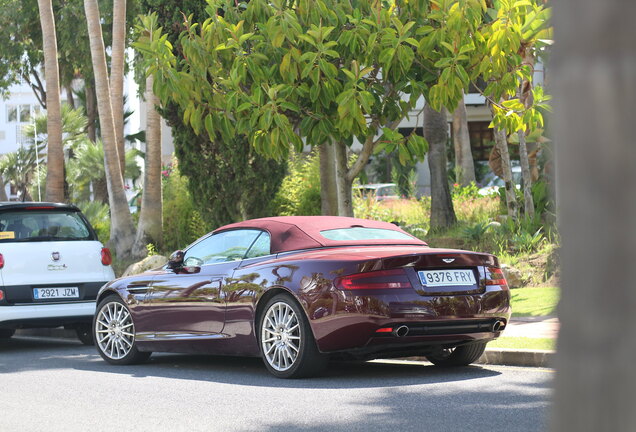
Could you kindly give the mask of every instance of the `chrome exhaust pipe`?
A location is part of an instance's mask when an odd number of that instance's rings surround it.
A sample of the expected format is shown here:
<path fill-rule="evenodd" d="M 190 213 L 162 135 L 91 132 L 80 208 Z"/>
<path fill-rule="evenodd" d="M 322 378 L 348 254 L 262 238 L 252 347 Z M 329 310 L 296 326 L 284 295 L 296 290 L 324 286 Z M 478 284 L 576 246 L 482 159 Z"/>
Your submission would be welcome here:
<path fill-rule="evenodd" d="M 502 321 L 497 321 L 493 324 L 492 328 L 492 332 L 498 332 L 502 330 L 505 326 L 505 323 Z"/>
<path fill-rule="evenodd" d="M 395 329 L 393 331 L 394 336 L 398 337 L 402 337 L 407 336 L 408 332 L 409 334 L 409 330 L 408 326 L 404 325 L 400 326 Z"/>

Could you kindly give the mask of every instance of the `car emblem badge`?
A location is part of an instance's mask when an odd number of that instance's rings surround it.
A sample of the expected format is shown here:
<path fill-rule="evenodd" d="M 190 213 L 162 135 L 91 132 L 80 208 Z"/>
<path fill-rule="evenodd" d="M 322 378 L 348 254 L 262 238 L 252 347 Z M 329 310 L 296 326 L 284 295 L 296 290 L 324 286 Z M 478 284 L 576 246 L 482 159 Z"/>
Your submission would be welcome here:
<path fill-rule="evenodd" d="M 456 260 L 453 258 L 448 258 L 446 259 L 442 259 L 443 262 L 447 263 L 451 263 Z"/>
<path fill-rule="evenodd" d="M 60 259 L 60 253 L 58 252 L 52 252 L 51 257 L 52 260 L 55 261 L 59 261 Z"/>

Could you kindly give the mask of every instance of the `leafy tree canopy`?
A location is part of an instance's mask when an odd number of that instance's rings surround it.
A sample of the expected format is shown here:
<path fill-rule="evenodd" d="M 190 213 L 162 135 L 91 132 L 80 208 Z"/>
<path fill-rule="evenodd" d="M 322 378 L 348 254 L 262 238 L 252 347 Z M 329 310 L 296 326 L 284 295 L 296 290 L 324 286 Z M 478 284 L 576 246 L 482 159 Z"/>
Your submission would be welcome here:
<path fill-rule="evenodd" d="M 238 134 L 246 136 L 259 153 L 280 159 L 286 157 L 290 143 L 299 150 L 305 143 L 316 145 L 332 140 L 350 144 L 355 136 L 365 144 L 381 130 L 383 147 L 390 151 L 398 149 L 402 161 L 422 156 L 427 144 L 414 134 L 406 138 L 387 127 L 407 116 L 422 95 L 436 110 L 444 106 L 452 110 L 472 82 L 482 77 L 488 84 L 483 92 L 496 103 L 499 110 L 495 120 L 513 131 L 542 120 L 540 114 L 526 106 L 522 110 L 518 100 L 499 104 L 500 100 L 513 99 L 521 78 L 530 78 L 530 69 L 522 64 L 522 48 L 540 48 L 540 38 L 546 36 L 548 11 L 536 1 L 520 0 L 483 1 L 422 0 L 398 2 L 322 0 L 316 1 L 253 0 L 248 3 L 217 0 L 208 3 L 206 20 L 196 22 L 190 16 L 178 40 L 181 56 L 174 55 L 172 44 L 151 15 L 145 18 L 144 25 L 150 37 L 137 43 L 136 48 L 152 61 L 149 72 L 155 74 L 155 90 L 162 100 L 176 102 L 183 110 L 183 120 L 197 132 L 229 139 Z M 538 93 L 535 98 L 539 105 L 546 99 Z"/>

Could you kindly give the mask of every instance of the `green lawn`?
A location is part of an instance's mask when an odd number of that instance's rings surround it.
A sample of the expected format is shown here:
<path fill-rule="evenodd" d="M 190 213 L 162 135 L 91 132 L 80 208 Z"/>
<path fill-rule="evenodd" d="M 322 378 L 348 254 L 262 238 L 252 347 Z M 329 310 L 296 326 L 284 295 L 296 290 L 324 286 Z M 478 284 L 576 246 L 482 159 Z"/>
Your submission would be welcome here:
<path fill-rule="evenodd" d="M 526 288 L 511 289 L 513 317 L 556 315 L 556 308 L 560 295 L 560 290 L 556 287 L 530 287 Z"/>
<path fill-rule="evenodd" d="M 525 349 L 554 350 L 556 340 L 551 338 L 539 338 L 517 337 L 501 337 L 488 343 L 487 348 L 502 348 Z"/>

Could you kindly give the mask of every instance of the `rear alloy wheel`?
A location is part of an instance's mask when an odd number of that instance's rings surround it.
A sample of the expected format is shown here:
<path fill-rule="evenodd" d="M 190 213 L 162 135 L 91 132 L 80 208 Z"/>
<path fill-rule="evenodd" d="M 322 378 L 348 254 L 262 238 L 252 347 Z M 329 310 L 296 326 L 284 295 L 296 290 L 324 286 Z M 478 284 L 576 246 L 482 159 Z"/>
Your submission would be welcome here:
<path fill-rule="evenodd" d="M 486 342 L 478 342 L 453 348 L 443 349 L 438 352 L 425 356 L 429 361 L 437 366 L 446 367 L 466 366 L 478 360 L 484 352 L 486 347 Z"/>
<path fill-rule="evenodd" d="M 8 339 L 12 337 L 14 335 L 15 331 L 14 329 L 0 329 L 0 339 Z"/>
<path fill-rule="evenodd" d="M 91 324 L 80 324 L 75 328 L 76 334 L 79 340 L 85 345 L 91 346 L 94 345 L 94 341 Z"/>
<path fill-rule="evenodd" d="M 316 375 L 323 370 L 327 362 L 326 356 L 320 353 L 316 345 L 310 326 L 301 308 L 287 294 L 279 294 L 269 300 L 260 319 L 259 326 L 259 339 L 262 356 L 268 371 L 278 378 L 298 378 Z"/>
<path fill-rule="evenodd" d="M 104 299 L 98 306 L 93 325 L 93 332 L 97 348 L 99 353 L 103 359 L 112 364 L 122 365 L 139 363 L 148 359 L 152 353 L 148 352 L 140 352 L 137 348 L 135 341 L 135 330 L 133 320 L 130 311 L 124 302 L 115 294 Z"/>

